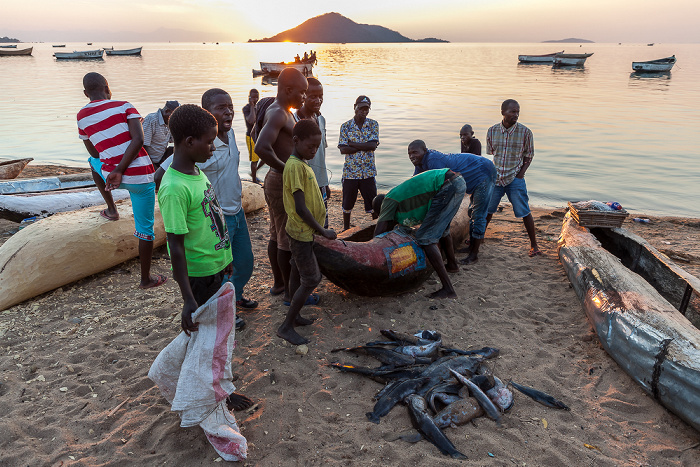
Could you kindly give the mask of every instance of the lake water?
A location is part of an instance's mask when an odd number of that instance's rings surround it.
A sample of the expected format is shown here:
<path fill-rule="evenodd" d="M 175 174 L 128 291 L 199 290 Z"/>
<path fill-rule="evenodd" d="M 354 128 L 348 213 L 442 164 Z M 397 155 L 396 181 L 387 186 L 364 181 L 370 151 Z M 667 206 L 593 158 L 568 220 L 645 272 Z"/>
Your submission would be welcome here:
<path fill-rule="evenodd" d="M 447 44 L 144 44 L 142 57 L 107 57 L 102 61 L 55 61 L 53 51 L 83 50 L 100 47 L 131 48 L 135 44 L 68 44 L 65 49 L 53 49 L 50 44 L 34 44 L 33 57 L 0 57 L 0 158 L 34 157 L 36 162 L 85 166 L 87 154 L 77 135 L 75 113 L 88 101 L 82 94 L 81 78 L 88 71 L 98 71 L 107 77 L 115 99 L 129 100 L 144 116 L 162 106 L 166 100 L 176 99 L 183 103 L 199 103 L 202 92 L 212 87 L 222 87 L 231 94 L 236 108 L 234 127 L 243 161 L 247 160 L 242 112 L 250 88 L 257 87 L 263 96 L 276 94 L 276 87 L 251 76 L 251 70 L 259 67 L 259 61 L 283 61 L 312 48 L 317 51 L 318 63 L 314 72 L 324 85 L 325 100 L 322 109 L 328 123 L 328 163 L 332 186 L 340 183 L 343 159 L 336 147 L 340 125 L 353 117 L 353 102 L 359 94 L 369 95 L 373 104 L 369 117 L 379 121 L 381 142 L 376 154 L 379 186 L 390 189 L 414 172 L 405 149 L 412 139 L 424 139 L 429 147 L 445 152 L 459 152 L 459 130 L 464 123 L 471 123 L 485 150 L 487 128 L 500 121 L 500 103 L 507 98 L 515 98 L 521 105 L 520 121 L 534 132 L 535 158 L 526 176 L 533 205 L 564 206 L 567 200 L 591 199 L 619 201 L 628 210 L 646 213 L 700 217 L 700 156 L 697 143 L 700 124 L 700 44 L 669 45 L 623 44 Z M 595 52 L 581 69 L 555 69 L 547 65 L 518 65 L 517 54 L 542 54 L 564 49 L 570 53 Z M 631 62 L 665 57 L 674 54 L 679 60 L 671 73 L 657 76 L 631 74 Z M 248 164 L 243 163 L 241 173 L 246 175 Z"/>

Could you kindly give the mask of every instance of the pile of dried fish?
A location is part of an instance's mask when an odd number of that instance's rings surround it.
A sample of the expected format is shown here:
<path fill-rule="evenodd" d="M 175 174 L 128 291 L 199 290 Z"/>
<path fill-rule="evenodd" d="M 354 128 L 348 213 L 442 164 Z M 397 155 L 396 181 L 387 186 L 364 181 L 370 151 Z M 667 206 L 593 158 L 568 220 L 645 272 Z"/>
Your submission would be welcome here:
<path fill-rule="evenodd" d="M 440 334 L 434 331 L 420 331 L 414 335 L 401 333 L 390 330 L 381 330 L 381 334 L 390 340 L 370 342 L 361 346 L 335 349 L 331 352 L 345 351 L 373 357 L 381 363 L 380 367 L 373 368 L 335 362 L 330 365 L 340 371 L 360 374 L 386 385 L 373 397 L 376 402 L 372 411 L 365 414 L 372 423 L 380 423 L 381 417 L 387 415 L 395 405 L 402 403 L 407 405 L 415 429 L 401 433 L 393 438 L 413 442 L 425 438 L 434 444 L 441 452 L 454 458 L 466 458 L 452 443 L 442 431 L 446 427 L 462 425 L 485 414 L 500 425 L 501 415 L 513 406 L 513 394 L 503 382 L 493 374 L 484 362 L 499 355 L 499 349 L 487 347 L 477 350 L 467 351 L 444 346 Z M 512 386 L 539 402 L 550 407 L 569 410 L 565 404 L 542 392 L 511 382 Z"/>

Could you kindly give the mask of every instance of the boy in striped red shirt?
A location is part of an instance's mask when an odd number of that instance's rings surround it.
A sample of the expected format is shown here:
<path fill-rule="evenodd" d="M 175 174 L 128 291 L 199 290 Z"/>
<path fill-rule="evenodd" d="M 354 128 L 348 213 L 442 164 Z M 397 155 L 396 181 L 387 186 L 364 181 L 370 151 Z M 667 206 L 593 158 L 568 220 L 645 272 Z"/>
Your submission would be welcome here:
<path fill-rule="evenodd" d="M 131 104 L 125 101 L 110 100 L 112 95 L 106 79 L 100 73 L 90 72 L 83 77 L 84 93 L 91 101 L 77 113 L 79 136 L 83 141 L 90 156 L 89 162 L 92 169 L 93 178 L 108 207 L 99 214 L 112 222 L 120 218 L 110 191 L 119 188 L 129 190 L 136 227 L 134 235 L 139 239 L 139 255 L 141 263 L 141 277 L 140 288 L 145 289 L 162 285 L 168 279 L 162 275 L 151 276 L 150 272 L 154 235 L 155 184 L 153 178 L 155 171 L 149 156 L 143 148 L 144 136 L 139 113 Z"/>

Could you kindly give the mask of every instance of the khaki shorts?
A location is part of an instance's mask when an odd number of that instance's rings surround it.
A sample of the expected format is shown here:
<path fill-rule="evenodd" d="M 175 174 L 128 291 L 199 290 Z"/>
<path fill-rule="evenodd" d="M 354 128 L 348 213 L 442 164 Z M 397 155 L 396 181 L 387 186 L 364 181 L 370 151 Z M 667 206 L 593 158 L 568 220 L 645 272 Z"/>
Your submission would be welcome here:
<path fill-rule="evenodd" d="M 287 215 L 284 207 L 283 198 L 283 182 L 282 173 L 275 170 L 269 170 L 265 178 L 264 185 L 264 192 L 270 215 L 270 232 L 271 240 L 276 241 L 278 250 L 291 251 L 286 231 Z"/>

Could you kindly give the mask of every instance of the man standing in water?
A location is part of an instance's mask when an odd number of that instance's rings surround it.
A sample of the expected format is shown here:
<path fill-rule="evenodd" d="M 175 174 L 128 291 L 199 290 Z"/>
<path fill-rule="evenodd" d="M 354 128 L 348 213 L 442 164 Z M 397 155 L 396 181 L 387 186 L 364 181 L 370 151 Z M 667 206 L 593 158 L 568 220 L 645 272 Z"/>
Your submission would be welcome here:
<path fill-rule="evenodd" d="M 518 122 L 520 107 L 518 102 L 512 99 L 507 99 L 502 103 L 501 112 L 503 118 L 502 122 L 491 127 L 487 133 L 487 153 L 493 155 L 493 161 L 497 171 L 497 178 L 495 187 L 488 210 L 487 225 L 496 211 L 499 203 L 505 193 L 512 204 L 515 217 L 522 218 L 531 243 L 530 258 L 542 254 L 538 248 L 533 217 L 528 204 L 529 200 L 524 176 L 534 156 L 534 147 L 532 131 Z"/>
<path fill-rule="evenodd" d="M 283 201 L 283 181 L 282 176 L 286 162 L 294 150 L 293 131 L 295 120 L 291 108 L 300 109 L 304 103 L 308 86 L 307 80 L 300 71 L 293 68 L 286 68 L 280 74 L 278 80 L 278 90 L 275 101 L 266 111 L 263 125 L 256 143 L 255 150 L 260 159 L 270 167 L 265 179 L 264 186 L 265 197 L 270 213 L 270 239 L 268 245 L 268 255 L 275 282 L 269 292 L 273 295 L 284 293 L 283 301 L 290 302 L 289 283 L 291 252 L 285 227 L 288 220 Z M 310 300 L 317 296 L 311 295 Z M 317 303 L 306 303 L 314 305 Z"/>

